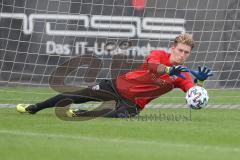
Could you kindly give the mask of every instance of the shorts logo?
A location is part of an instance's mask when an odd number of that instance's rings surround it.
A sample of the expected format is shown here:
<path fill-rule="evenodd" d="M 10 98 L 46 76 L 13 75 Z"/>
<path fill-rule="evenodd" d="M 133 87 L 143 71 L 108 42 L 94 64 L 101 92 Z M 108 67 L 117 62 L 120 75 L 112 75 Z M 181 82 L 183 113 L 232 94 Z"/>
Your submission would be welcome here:
<path fill-rule="evenodd" d="M 92 87 L 92 90 L 100 90 L 100 86 L 98 85 L 96 85 Z"/>

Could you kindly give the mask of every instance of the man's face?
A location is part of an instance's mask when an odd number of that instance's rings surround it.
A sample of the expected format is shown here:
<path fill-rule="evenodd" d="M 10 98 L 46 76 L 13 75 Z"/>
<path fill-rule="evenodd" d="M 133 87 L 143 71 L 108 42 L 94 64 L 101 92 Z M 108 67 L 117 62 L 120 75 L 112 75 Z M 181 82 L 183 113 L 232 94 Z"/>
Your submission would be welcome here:
<path fill-rule="evenodd" d="M 171 51 L 170 62 L 175 65 L 179 65 L 184 63 L 187 60 L 191 53 L 191 47 L 187 45 L 181 43 L 177 43 L 179 44 L 174 45 L 171 47 Z"/>

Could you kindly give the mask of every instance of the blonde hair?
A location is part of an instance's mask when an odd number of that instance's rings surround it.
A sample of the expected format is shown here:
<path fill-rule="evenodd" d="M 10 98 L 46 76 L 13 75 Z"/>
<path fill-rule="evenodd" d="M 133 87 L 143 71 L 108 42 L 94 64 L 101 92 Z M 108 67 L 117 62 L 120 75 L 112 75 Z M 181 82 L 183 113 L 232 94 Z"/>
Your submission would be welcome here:
<path fill-rule="evenodd" d="M 186 34 L 181 34 L 175 38 L 173 45 L 176 45 L 180 43 L 190 46 L 192 50 L 194 47 L 195 43 L 191 34 L 185 33 Z"/>

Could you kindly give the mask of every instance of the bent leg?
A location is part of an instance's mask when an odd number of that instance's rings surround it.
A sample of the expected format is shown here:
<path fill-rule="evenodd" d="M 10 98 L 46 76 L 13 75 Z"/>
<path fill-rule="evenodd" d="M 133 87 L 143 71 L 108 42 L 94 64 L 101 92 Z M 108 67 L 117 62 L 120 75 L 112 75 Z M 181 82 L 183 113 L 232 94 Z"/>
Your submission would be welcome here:
<path fill-rule="evenodd" d="M 63 106 L 58 106 L 57 104 L 62 101 L 67 100 L 65 104 L 64 105 L 66 106 L 72 103 L 77 103 L 75 104 L 84 103 L 90 101 L 104 101 L 115 100 L 117 99 L 113 89 L 109 85 L 107 82 L 108 81 L 103 81 L 96 85 L 71 93 L 65 93 L 57 95 L 46 100 L 42 102 L 38 103 L 34 104 L 36 105 L 31 105 L 25 109 L 27 110 L 27 111 L 32 113 L 36 113 L 36 112 L 46 108 L 55 107 L 65 107 Z"/>
<path fill-rule="evenodd" d="M 86 110 L 79 109 L 76 111 L 75 112 L 75 116 L 80 117 L 98 117 L 115 118 L 129 118 L 134 117 L 140 113 L 141 109 L 135 104 L 130 105 L 125 103 L 121 100 L 119 100 L 116 105 L 114 109 L 106 108 L 88 111 Z"/>
<path fill-rule="evenodd" d="M 141 110 L 140 107 L 139 107 L 135 104 L 130 105 L 125 103 L 121 100 L 119 100 L 116 105 L 116 109 L 104 115 L 103 117 L 114 118 L 129 118 L 134 117 L 139 114 Z"/>

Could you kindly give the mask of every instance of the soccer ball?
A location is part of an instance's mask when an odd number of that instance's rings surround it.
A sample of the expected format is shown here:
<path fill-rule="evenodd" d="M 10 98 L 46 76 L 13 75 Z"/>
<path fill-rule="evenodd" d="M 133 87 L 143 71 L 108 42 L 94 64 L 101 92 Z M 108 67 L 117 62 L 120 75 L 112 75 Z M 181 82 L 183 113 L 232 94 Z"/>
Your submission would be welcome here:
<path fill-rule="evenodd" d="M 186 102 L 189 107 L 193 109 L 198 109 L 205 108 L 207 106 L 209 98 L 208 95 L 207 91 L 203 87 L 197 86 L 195 86 L 191 88 L 187 91 L 186 96 Z"/>

